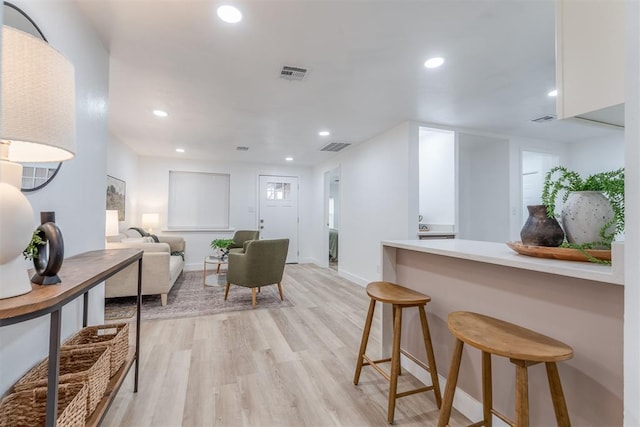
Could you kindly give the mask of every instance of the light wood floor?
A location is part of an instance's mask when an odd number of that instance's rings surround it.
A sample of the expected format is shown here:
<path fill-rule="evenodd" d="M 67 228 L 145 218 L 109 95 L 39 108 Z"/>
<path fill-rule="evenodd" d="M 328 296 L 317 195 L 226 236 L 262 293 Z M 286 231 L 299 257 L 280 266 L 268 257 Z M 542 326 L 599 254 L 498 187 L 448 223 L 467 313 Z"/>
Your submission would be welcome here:
<path fill-rule="evenodd" d="M 133 394 L 133 369 L 121 388 L 104 422 L 103 426 L 349 426 L 386 426 L 387 395 L 388 383 L 370 367 L 364 367 L 359 386 L 352 385 L 354 369 L 369 300 L 363 288 L 339 277 L 336 272 L 309 264 L 287 266 L 283 283 L 284 293 L 295 306 L 278 309 L 259 309 L 186 319 L 148 321 L 143 323 L 142 333 L 140 381 L 139 393 Z M 423 393 L 398 399 L 394 424 L 406 426 L 436 426 L 438 413 L 432 393 Z M 367 353 L 377 357 L 380 324 L 375 321 Z M 416 387 L 420 383 L 404 371 L 399 384 L 399 391 Z M 468 425 L 467 420 L 454 410 L 451 426 Z"/>

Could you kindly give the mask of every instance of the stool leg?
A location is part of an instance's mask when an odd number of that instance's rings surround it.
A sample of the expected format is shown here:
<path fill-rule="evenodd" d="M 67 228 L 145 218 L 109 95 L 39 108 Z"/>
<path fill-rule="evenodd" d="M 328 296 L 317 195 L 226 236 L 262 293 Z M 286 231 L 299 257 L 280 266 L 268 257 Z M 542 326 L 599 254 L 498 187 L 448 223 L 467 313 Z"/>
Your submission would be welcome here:
<path fill-rule="evenodd" d="M 395 321 L 396 314 L 396 310 L 400 309 L 396 305 L 392 305 L 392 317 L 394 320 Z M 398 363 L 397 366 L 397 375 L 400 376 L 402 375 L 401 368 L 401 363 Z"/>
<path fill-rule="evenodd" d="M 529 416 L 528 393 L 528 381 L 527 364 L 525 361 L 517 360 L 511 360 L 516 366 L 516 394 L 515 411 L 516 419 L 515 424 L 519 427 L 529 427 Z"/>
<path fill-rule="evenodd" d="M 570 420 L 561 384 L 556 363 L 554 362 L 545 363 L 546 367 L 551 396 L 558 426 L 563 427 L 570 427 Z"/>
<path fill-rule="evenodd" d="M 426 352 L 428 359 L 429 373 L 430 373 L 437 406 L 440 409 L 442 405 L 442 400 L 434 353 L 427 319 L 424 306 L 418 306 L 421 322 Z"/>
<path fill-rule="evenodd" d="M 388 423 L 391 424 L 393 423 L 395 408 L 395 404 L 397 392 L 397 382 L 400 360 L 400 347 L 401 335 L 402 313 L 402 308 L 399 307 L 395 309 L 393 339 L 393 346 L 391 358 L 390 386 L 389 393 L 388 416 Z"/>
<path fill-rule="evenodd" d="M 457 382 L 461 360 L 464 343 L 460 340 L 456 339 L 456 345 L 452 356 L 452 360 L 446 384 L 443 403 L 438 421 L 438 427 L 446 427 L 449 421 L 451 413 L 453 400 Z"/>
<path fill-rule="evenodd" d="M 482 381 L 483 415 L 484 427 L 492 427 L 492 377 L 491 354 L 483 351 L 482 354 Z"/>
<path fill-rule="evenodd" d="M 356 369 L 353 382 L 356 386 L 358 384 L 361 371 L 363 364 L 363 357 L 366 351 L 369 336 L 373 318 L 375 307 L 376 301 L 373 299 L 371 299 L 369 308 L 366 320 L 357 362 Z"/>

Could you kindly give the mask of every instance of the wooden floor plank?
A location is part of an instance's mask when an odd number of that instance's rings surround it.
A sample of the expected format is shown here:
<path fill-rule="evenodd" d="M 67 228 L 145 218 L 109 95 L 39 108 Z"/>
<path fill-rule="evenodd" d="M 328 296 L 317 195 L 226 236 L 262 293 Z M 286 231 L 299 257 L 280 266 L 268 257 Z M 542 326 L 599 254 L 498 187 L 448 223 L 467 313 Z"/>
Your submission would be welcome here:
<path fill-rule="evenodd" d="M 352 382 L 359 345 L 369 300 L 363 288 L 339 277 L 335 271 L 308 264 L 286 266 L 283 284 L 285 295 L 294 306 L 233 312 L 195 318 L 147 321 L 142 326 L 140 393 L 133 394 L 132 373 L 126 380 L 105 418 L 103 426 L 228 426 L 232 427 L 367 426 L 387 426 L 386 418 L 388 383 L 371 368 L 363 368 L 359 386 L 354 386 Z M 394 424 L 406 426 L 433 426 L 437 424 L 438 411 L 431 393 L 423 393 L 398 399 Z M 380 322 L 377 315 L 373 323 L 368 352 L 375 357 L 379 351 Z M 420 386 L 420 382 L 404 370 L 399 382 L 399 391 Z M 469 424 L 467 420 L 454 410 L 451 427 Z"/>

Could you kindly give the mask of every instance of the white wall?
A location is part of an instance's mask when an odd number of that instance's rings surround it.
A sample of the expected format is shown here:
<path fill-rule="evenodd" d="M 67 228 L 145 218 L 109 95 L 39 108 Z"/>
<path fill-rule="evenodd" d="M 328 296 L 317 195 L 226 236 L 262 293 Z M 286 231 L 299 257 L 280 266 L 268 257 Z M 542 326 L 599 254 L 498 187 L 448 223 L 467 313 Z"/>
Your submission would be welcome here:
<path fill-rule="evenodd" d="M 315 230 L 312 236 L 314 261 L 320 265 L 327 256 L 325 240 L 329 238 L 323 231 L 323 215 L 324 173 L 340 165 L 341 171 L 341 216 L 339 273 L 360 284 L 379 279 L 380 245 L 381 240 L 408 239 L 409 217 L 413 219 L 411 230 L 415 229 L 417 222 L 417 126 L 410 123 L 403 123 L 342 153 L 314 169 L 314 206 L 312 219 Z M 414 149 L 415 165 L 410 169 L 410 149 Z"/>
<path fill-rule="evenodd" d="M 640 368 L 640 342 L 638 338 L 640 325 L 640 265 L 638 261 L 640 254 L 640 201 L 640 131 L 638 118 L 640 115 L 640 3 L 635 1 L 627 2 L 627 18 L 625 88 L 625 210 L 626 215 L 625 242 L 624 334 L 624 426 L 633 427 L 640 425 Z"/>
<path fill-rule="evenodd" d="M 104 247 L 105 198 L 106 178 L 106 153 L 108 140 L 107 121 L 108 55 L 95 33 L 73 2 L 61 2 L 26 0 L 12 0 L 14 4 L 22 9 L 38 24 L 51 45 L 63 53 L 75 66 L 76 88 L 76 114 L 77 126 L 75 158 L 64 163 L 56 178 L 43 189 L 27 195 L 35 212 L 34 229 L 39 225 L 39 211 L 55 211 L 57 223 L 63 233 L 66 257 Z M 48 354 L 49 317 L 45 316 L 24 323 L 0 328 L 0 395 L 4 392 L 32 366 Z M 81 299 L 66 306 L 63 311 L 62 326 L 63 339 L 81 327 Z M 102 323 L 104 292 L 101 284 L 90 293 L 90 323 Z"/>
<path fill-rule="evenodd" d="M 458 238 L 485 241 L 503 242 L 509 239 L 510 207 L 510 190 L 509 141 L 505 139 L 458 133 Z"/>
<path fill-rule="evenodd" d="M 125 220 L 120 222 L 119 225 L 121 232 L 131 226 L 140 226 L 142 213 L 137 211 L 137 200 L 138 188 L 137 184 L 138 178 L 138 155 L 130 148 L 110 133 L 107 151 L 107 174 L 126 182 L 125 215 Z"/>
<path fill-rule="evenodd" d="M 568 168 L 576 171 L 584 178 L 591 174 L 618 169 L 624 167 L 625 158 L 624 131 L 620 130 L 618 135 L 613 137 L 601 138 L 593 138 L 568 144 L 568 157 L 565 164 Z"/>
<path fill-rule="evenodd" d="M 419 214 L 423 216 L 422 224 L 440 224 L 451 225 L 455 224 L 456 200 L 455 132 L 421 127 L 419 131 Z"/>
<path fill-rule="evenodd" d="M 170 170 L 223 173 L 230 174 L 230 229 L 258 229 L 258 176 L 262 174 L 271 175 L 298 176 L 300 188 L 299 197 L 299 240 L 300 262 L 310 261 L 311 245 L 309 237 L 310 221 L 310 208 L 313 195 L 311 188 L 311 169 L 303 167 L 275 166 L 254 164 L 205 161 L 187 159 L 140 156 L 138 160 L 138 170 L 136 186 L 137 190 L 132 196 L 136 201 L 136 210 L 138 214 L 129 225 L 140 226 L 141 214 L 147 212 L 156 212 L 160 214 L 159 234 L 170 234 L 183 236 L 186 241 L 186 269 L 193 270 L 202 269 L 204 257 L 211 254 L 210 241 L 216 238 L 230 238 L 234 231 L 222 232 L 178 231 L 172 233 L 166 230 L 167 220 L 168 182 Z M 203 194 L 202 197 L 216 197 L 216 194 Z"/>

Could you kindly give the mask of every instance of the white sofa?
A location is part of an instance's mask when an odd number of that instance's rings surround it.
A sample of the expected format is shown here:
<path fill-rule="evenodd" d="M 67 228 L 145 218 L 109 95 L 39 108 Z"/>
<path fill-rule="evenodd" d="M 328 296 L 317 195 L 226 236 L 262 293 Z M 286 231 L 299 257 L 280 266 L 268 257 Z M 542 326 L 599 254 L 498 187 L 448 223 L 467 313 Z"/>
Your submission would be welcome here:
<path fill-rule="evenodd" d="M 128 230 L 116 236 L 107 237 L 107 249 L 130 248 L 136 248 L 144 250 L 142 266 L 142 295 L 149 295 L 160 294 L 163 307 L 167 304 L 167 296 L 176 280 L 182 272 L 185 264 L 183 255 L 171 255 L 172 252 L 185 252 L 185 242 L 182 237 L 164 236 L 158 236 L 159 243 L 153 242 L 152 237 L 142 237 L 136 230 Z M 107 297 L 137 296 L 137 274 L 138 264 L 135 263 L 108 279 L 105 286 L 105 295 Z"/>

